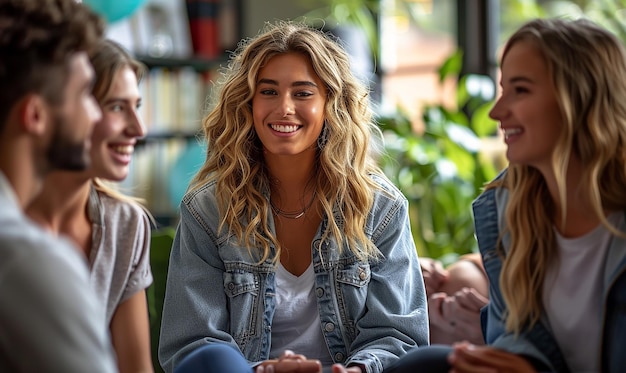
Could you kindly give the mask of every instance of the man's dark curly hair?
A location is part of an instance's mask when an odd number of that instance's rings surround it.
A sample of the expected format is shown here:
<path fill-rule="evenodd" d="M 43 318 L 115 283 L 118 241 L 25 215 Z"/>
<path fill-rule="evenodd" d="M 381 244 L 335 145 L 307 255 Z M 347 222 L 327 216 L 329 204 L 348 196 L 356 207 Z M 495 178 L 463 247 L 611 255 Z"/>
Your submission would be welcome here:
<path fill-rule="evenodd" d="M 91 52 L 103 35 L 104 29 L 104 21 L 86 6 L 73 0 L 0 0 L 0 131 L 3 126 L 13 105 L 26 95 L 31 93 L 40 94 L 52 105 L 62 104 L 64 87 L 68 80 L 70 58 L 77 52 Z"/>

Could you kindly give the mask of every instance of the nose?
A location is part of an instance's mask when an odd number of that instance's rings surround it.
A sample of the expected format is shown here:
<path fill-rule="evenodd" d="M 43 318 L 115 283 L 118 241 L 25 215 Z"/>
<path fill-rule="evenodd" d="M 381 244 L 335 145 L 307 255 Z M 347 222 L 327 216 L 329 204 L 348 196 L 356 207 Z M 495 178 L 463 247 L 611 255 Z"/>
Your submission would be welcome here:
<path fill-rule="evenodd" d="M 506 112 L 505 103 L 504 105 L 503 97 L 500 97 L 495 103 L 494 105 L 489 112 L 489 117 L 494 120 L 499 121 L 503 118 Z"/>
<path fill-rule="evenodd" d="M 294 102 L 291 96 L 289 95 L 284 95 L 279 104 L 277 108 L 279 113 L 282 117 L 286 117 L 288 115 L 296 114 L 295 113 L 295 107 Z"/>
<path fill-rule="evenodd" d="M 133 109 L 128 111 L 127 125 L 126 130 L 127 135 L 132 137 L 141 138 L 145 136 L 147 131 L 143 121 L 139 113 L 136 109 Z"/>
<path fill-rule="evenodd" d="M 90 120 L 90 124 L 92 127 L 102 119 L 102 111 L 99 105 L 94 96 L 90 96 L 89 99 L 89 106 L 87 111 Z"/>

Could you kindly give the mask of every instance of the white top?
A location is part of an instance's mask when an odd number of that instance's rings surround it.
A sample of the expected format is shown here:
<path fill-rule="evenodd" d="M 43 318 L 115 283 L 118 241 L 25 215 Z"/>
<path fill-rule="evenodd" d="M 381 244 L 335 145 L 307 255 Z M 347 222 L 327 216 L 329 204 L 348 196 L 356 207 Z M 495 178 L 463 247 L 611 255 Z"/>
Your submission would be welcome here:
<path fill-rule="evenodd" d="M 321 324 L 314 289 L 314 272 L 312 263 L 301 276 L 296 276 L 287 271 L 280 263 L 276 272 L 276 309 L 272 324 L 270 358 L 277 358 L 284 350 L 288 349 L 312 359 L 319 359 L 322 363 L 325 372 L 330 372 L 330 368 L 333 362 L 321 331 Z"/>
<path fill-rule="evenodd" d="M 554 335 L 568 365 L 572 372 L 598 372 L 600 367 L 599 347 L 601 343 L 602 323 L 602 283 L 604 276 L 603 270 L 607 251 L 611 241 L 612 235 L 602 224 L 583 236 L 575 238 L 564 238 L 555 230 L 559 253 L 558 265 L 548 268 L 543 289 L 543 303 Z M 610 224 L 617 225 L 622 217 L 622 213 L 609 216 Z"/>
<path fill-rule="evenodd" d="M 0 372 L 77 372 L 104 373 L 117 372 L 113 351 L 108 336 L 108 329 L 105 325 L 104 309 L 96 299 L 90 286 L 86 263 L 69 241 L 55 238 L 27 219 L 18 203 L 13 190 L 0 170 Z"/>

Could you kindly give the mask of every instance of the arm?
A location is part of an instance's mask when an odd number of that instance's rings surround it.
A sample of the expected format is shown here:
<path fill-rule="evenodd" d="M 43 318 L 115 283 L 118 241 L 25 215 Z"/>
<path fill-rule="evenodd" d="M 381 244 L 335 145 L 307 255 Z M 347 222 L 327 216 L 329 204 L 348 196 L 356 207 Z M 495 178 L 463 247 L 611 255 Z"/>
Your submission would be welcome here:
<path fill-rule="evenodd" d="M 485 344 L 480 322 L 480 309 L 488 303 L 488 281 L 480 263 L 470 259 L 469 255 L 476 255 L 474 254 L 463 255 L 459 260 L 448 267 L 449 273 L 448 279 L 440 288 L 440 293 L 430 294 L 428 304 L 431 329 L 431 344 L 449 344 L 466 340 L 479 344 Z"/>
<path fill-rule="evenodd" d="M 120 373 L 143 372 L 153 372 L 151 353 L 148 312 L 145 291 L 140 291 L 117 307 L 110 326 L 112 340 L 117 356 Z"/>
<path fill-rule="evenodd" d="M 395 199 L 380 203 L 372 229 L 372 240 L 384 257 L 371 266 L 371 276 L 363 309 L 367 311 L 356 321 L 357 337 L 348 349 L 352 353 L 345 366 L 360 364 L 365 367 L 367 372 L 379 372 L 410 349 L 428 344 L 428 326 L 426 297 L 424 285 L 416 250 L 411 232 L 408 215 L 408 201 L 399 194 Z"/>
<path fill-rule="evenodd" d="M 217 221 L 200 220 L 196 213 L 192 213 L 187 205 L 183 203 L 180 207 L 180 220 L 171 251 L 163 310 L 159 346 L 159 361 L 166 372 L 171 372 L 187 354 L 208 343 L 217 342 L 229 344 L 238 349 L 233 337 L 227 333 L 230 320 L 227 307 L 229 303 L 223 287 L 225 268 L 219 255 L 214 232 L 207 232 L 207 227 L 217 227 Z M 207 209 L 217 208 L 205 200 Z"/>
<path fill-rule="evenodd" d="M 449 275 L 447 270 L 443 266 L 441 262 L 432 258 L 422 257 L 420 260 L 420 265 L 426 289 L 427 295 L 429 296 L 439 291 L 439 289 L 447 280 Z"/>
<path fill-rule="evenodd" d="M 111 313 L 109 327 L 113 344 L 118 360 L 118 366 L 121 373 L 153 372 L 149 316 L 147 307 L 146 290 L 153 281 L 150 264 L 150 239 L 151 235 L 150 224 L 148 217 L 144 210 L 136 204 L 123 202 L 104 195 L 101 198 L 105 215 L 105 225 L 110 228 L 106 233 L 105 242 L 116 252 L 111 282 L 116 286 L 116 294 L 106 298 L 115 303 L 108 305 Z"/>
<path fill-rule="evenodd" d="M 486 346 L 475 346 L 468 343 L 459 343 L 454 346 L 454 350 L 449 357 L 449 361 L 455 372 L 462 373 L 484 372 L 495 373 L 536 373 L 535 368 L 524 358 L 506 351 Z"/>

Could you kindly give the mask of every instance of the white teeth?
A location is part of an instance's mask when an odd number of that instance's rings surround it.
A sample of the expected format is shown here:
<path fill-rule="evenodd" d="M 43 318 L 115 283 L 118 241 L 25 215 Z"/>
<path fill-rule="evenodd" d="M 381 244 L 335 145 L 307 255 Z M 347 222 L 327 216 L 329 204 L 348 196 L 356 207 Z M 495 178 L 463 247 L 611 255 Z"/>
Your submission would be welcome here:
<path fill-rule="evenodd" d="M 132 154 L 134 151 L 134 147 L 131 145 L 119 145 L 117 146 L 112 146 L 112 150 L 118 153 L 128 155 Z"/>
<path fill-rule="evenodd" d="M 516 135 L 523 132 L 521 128 L 508 128 L 510 129 L 505 129 L 503 130 L 505 138 L 507 139 L 511 136 Z"/>
<path fill-rule="evenodd" d="M 298 126 L 294 125 L 276 125 L 272 124 L 271 127 L 274 130 L 278 132 L 287 133 L 293 132 L 297 130 L 298 128 Z"/>

